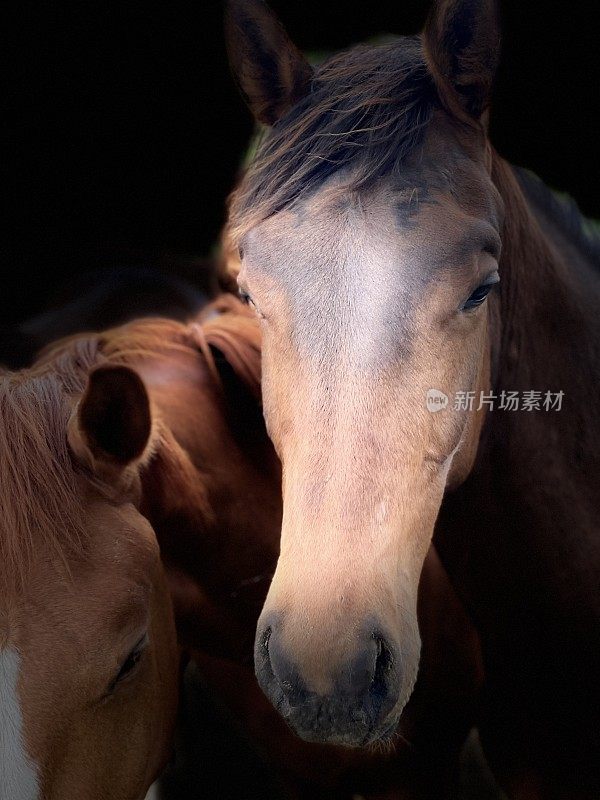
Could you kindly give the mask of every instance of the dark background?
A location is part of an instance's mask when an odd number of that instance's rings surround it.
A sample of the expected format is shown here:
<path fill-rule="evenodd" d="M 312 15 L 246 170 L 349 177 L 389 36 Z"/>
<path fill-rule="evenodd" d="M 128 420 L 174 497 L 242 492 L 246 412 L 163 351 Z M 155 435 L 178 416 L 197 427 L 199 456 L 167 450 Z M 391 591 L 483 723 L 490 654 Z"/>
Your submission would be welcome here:
<path fill-rule="evenodd" d="M 124 266 L 191 264 L 184 257 L 209 255 L 224 217 L 224 200 L 233 183 L 240 158 L 251 131 L 251 121 L 232 84 L 226 62 L 222 32 L 222 4 L 216 0 L 120 2 L 34 4 L 15 2 L 6 32 L 10 41 L 3 106 L 10 136 L 3 153 L 4 193 L 9 205 L 8 230 L 1 251 L 0 331 L 49 304 L 61 285 L 71 283 L 82 271 Z M 513 162 L 532 168 L 552 186 L 571 192 L 587 214 L 600 216 L 598 127 L 600 68 L 597 21 L 592 2 L 549 3 L 538 0 L 504 0 L 504 48 L 493 115 L 492 138 L 500 152 Z M 271 0 L 295 40 L 304 49 L 336 49 L 381 32 L 414 33 L 422 26 L 428 4 L 423 0 L 351 3 L 345 0 Z"/>

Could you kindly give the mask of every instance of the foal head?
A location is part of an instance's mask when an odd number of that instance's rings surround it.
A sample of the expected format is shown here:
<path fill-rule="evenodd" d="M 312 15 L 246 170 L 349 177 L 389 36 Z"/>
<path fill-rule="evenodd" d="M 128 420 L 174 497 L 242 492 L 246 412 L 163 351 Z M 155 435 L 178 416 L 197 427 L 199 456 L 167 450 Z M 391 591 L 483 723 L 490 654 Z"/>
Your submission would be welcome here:
<path fill-rule="evenodd" d="M 143 796 L 169 756 L 177 698 L 178 653 L 170 600 L 153 529 L 137 509 L 140 497 L 140 468 L 152 450 L 153 426 L 150 403 L 142 381 L 131 369 L 102 360 L 93 341 L 82 341 L 27 372 L 0 376 L 0 796 L 25 800 L 62 800 L 69 797 L 85 800 L 134 800 Z"/>
<path fill-rule="evenodd" d="M 263 400 L 268 428 L 282 461 L 284 505 L 280 559 L 258 628 L 255 652 L 257 674 L 263 688 L 297 732 L 307 738 L 358 745 L 386 736 L 395 726 L 416 679 L 420 645 L 416 614 L 417 586 L 445 489 L 464 481 L 474 462 L 484 411 L 455 401 L 456 395 L 489 389 L 491 305 L 485 300 L 497 279 L 503 208 L 490 176 L 491 154 L 485 131 L 488 97 L 498 54 L 498 23 L 493 0 L 438 0 L 421 36 L 343 52 L 312 71 L 262 1 L 229 2 L 228 33 L 231 59 L 240 87 L 259 121 L 271 126 L 232 201 L 230 227 L 241 249 L 239 284 L 261 319 L 263 335 Z"/>

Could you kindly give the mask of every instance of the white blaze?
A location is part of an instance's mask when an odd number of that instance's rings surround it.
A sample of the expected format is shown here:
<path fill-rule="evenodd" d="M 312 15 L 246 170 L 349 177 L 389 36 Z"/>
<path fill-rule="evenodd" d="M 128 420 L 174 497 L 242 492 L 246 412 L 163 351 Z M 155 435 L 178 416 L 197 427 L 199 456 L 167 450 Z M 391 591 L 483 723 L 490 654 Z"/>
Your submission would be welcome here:
<path fill-rule="evenodd" d="M 20 659 L 13 649 L 0 650 L 0 800 L 38 800 L 39 792 L 36 770 L 26 753 L 24 747 L 21 713 L 17 689 Z"/>

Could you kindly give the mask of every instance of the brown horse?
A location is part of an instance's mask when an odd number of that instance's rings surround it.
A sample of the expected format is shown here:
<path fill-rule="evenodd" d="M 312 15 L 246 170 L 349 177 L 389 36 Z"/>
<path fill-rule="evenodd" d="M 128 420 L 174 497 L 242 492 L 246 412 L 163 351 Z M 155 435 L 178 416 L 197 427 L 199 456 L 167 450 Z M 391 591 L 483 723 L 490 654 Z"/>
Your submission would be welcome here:
<path fill-rule="evenodd" d="M 487 138 L 488 103 L 499 52 L 499 24 L 494 0 L 436 0 L 422 35 L 340 53 L 313 71 L 261 0 L 230 0 L 227 21 L 229 50 L 234 73 L 257 119 L 270 128 L 231 202 L 230 229 L 241 249 L 240 287 L 260 317 L 263 333 L 263 396 L 268 429 L 283 463 L 284 501 L 280 559 L 257 631 L 256 668 L 260 684 L 289 723 L 305 738 L 358 745 L 386 737 L 396 724 L 414 686 L 420 657 L 415 599 L 423 562 L 434 533 L 452 580 L 469 604 L 483 638 L 487 683 L 481 737 L 497 774 L 514 797 L 575 799 L 600 796 L 600 555 L 599 518 L 600 430 L 596 376 L 600 363 L 600 242 L 574 208 L 559 201 L 541 183 L 502 161 Z M 506 398 L 517 393 L 518 411 Z"/>
<path fill-rule="evenodd" d="M 189 325 L 166 320 L 143 320 L 100 334 L 77 335 L 49 348 L 29 371 L 4 374 L 0 380 L 1 551 L 0 794 L 21 800 L 66 798 L 125 800 L 141 798 L 170 753 L 179 663 L 165 573 L 172 591 L 181 642 L 194 652 L 203 674 L 289 788 L 289 796 L 350 798 L 356 790 L 393 792 L 390 797 L 443 797 L 452 785 L 459 750 L 472 718 L 480 677 L 477 639 L 432 550 L 426 562 L 420 612 L 426 658 L 420 686 L 403 720 L 402 734 L 411 742 L 379 756 L 349 753 L 297 740 L 258 690 L 251 664 L 254 631 L 278 554 L 281 511 L 280 466 L 265 431 L 259 402 L 260 334 L 256 319 L 231 297 L 209 310 L 232 306 L 239 311 Z"/>
<path fill-rule="evenodd" d="M 193 654 L 204 681 L 283 784 L 286 797 L 320 798 L 350 798 L 356 793 L 399 798 L 444 798 L 456 780 L 457 756 L 473 717 L 481 675 L 477 638 L 433 550 L 428 554 L 421 584 L 419 618 L 424 641 L 423 671 L 413 701 L 403 716 L 396 746 L 378 755 L 306 743 L 296 738 L 260 692 L 252 666 L 252 649 L 256 625 L 278 557 L 281 522 L 280 465 L 265 431 L 260 403 L 260 331 L 256 318 L 231 297 L 224 297 L 208 310 L 203 325 L 162 327 L 161 335 L 141 348 L 146 357 L 133 361 L 148 390 L 162 428 L 161 446 L 142 472 L 143 510 L 157 532 L 172 588 L 181 643 Z M 124 328 L 130 342 L 143 335 L 148 322 Z M 173 351 L 172 340 L 186 346 Z M 229 311 L 214 318 L 214 310 Z"/>
<path fill-rule="evenodd" d="M 148 398 L 140 378 L 127 367 L 106 364 L 97 342 L 84 339 L 26 372 L 0 374 L 0 797 L 7 800 L 100 800 L 136 800 L 142 797 L 169 757 L 176 710 L 179 654 L 169 593 L 155 534 L 139 510 L 141 466 L 153 453 L 155 434 Z"/>

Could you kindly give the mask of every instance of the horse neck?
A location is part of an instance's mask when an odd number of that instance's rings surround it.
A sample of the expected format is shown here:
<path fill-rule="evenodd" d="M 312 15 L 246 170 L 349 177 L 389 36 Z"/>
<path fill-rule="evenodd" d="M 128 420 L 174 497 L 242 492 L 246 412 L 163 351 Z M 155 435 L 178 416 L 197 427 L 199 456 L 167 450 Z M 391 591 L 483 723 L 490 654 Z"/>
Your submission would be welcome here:
<path fill-rule="evenodd" d="M 180 566 L 210 593 L 216 595 L 272 569 L 277 557 L 280 528 L 280 482 L 279 465 L 265 430 L 261 412 L 255 399 L 241 390 L 229 405 L 205 361 L 196 357 L 192 393 L 187 376 L 184 412 L 178 405 L 173 412 L 160 394 L 158 408 L 163 430 L 162 442 L 145 476 L 144 489 L 150 520 L 157 530 L 163 551 L 174 567 Z M 231 418 L 232 413 L 245 413 L 254 430 L 243 432 L 240 420 Z M 169 386 L 169 394 L 175 397 L 180 390 L 175 382 Z M 203 428 L 199 421 L 205 417 L 212 421 Z M 192 564 L 189 558 L 190 546 L 196 554 Z"/>
<path fill-rule="evenodd" d="M 501 264 L 501 292 L 491 306 L 492 388 L 497 396 L 503 391 L 528 392 L 564 392 L 561 410 L 492 410 L 488 415 L 471 484 L 472 490 L 489 498 L 500 498 L 497 531 L 501 547 L 529 554 L 521 560 L 536 557 L 534 569 L 565 583 L 564 592 L 573 591 L 572 573 L 577 572 L 582 593 L 590 595 L 590 564 L 600 564 L 600 551 L 594 531 L 598 506 L 597 477 L 600 470 L 600 417 L 592 395 L 595 376 L 600 365 L 600 326 L 598 318 L 598 278 L 591 265 L 579 264 L 573 247 L 561 247 L 525 196 L 510 165 L 496 157 L 492 177 L 504 201 L 506 213 Z M 514 511 L 511 524 L 514 537 L 510 545 L 505 528 L 505 506 L 508 501 Z M 568 551 L 561 576 L 556 575 L 556 548 Z"/>
<path fill-rule="evenodd" d="M 551 238 L 542 223 L 540 216 L 527 199 L 510 165 L 495 154 L 493 168 L 493 180 L 503 199 L 506 211 L 501 264 L 500 308 L 493 325 L 492 345 L 494 386 L 496 390 L 563 390 L 572 404 L 584 399 L 589 392 L 589 373 L 600 364 L 600 327 L 598 320 L 599 280 L 593 273 L 593 266 L 582 267 L 583 255 L 576 253 L 575 245 L 560 247 L 557 239 Z"/>

